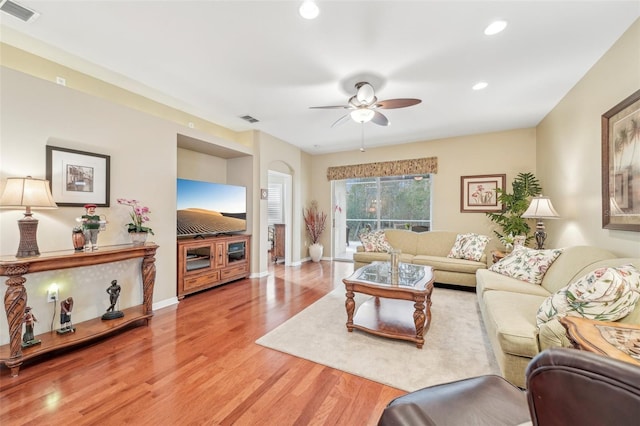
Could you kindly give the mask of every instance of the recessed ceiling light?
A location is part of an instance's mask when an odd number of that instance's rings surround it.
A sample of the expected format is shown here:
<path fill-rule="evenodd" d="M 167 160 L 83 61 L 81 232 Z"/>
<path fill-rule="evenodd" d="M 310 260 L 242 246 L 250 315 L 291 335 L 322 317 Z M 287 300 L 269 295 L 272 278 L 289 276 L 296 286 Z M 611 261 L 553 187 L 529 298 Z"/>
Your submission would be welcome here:
<path fill-rule="evenodd" d="M 319 15 L 319 9 L 315 1 L 311 0 L 306 0 L 300 5 L 299 12 L 302 17 L 309 20 L 314 19 Z"/>
<path fill-rule="evenodd" d="M 488 25 L 484 31 L 485 36 L 486 35 L 494 35 L 499 33 L 505 29 L 507 25 L 507 22 L 503 20 L 499 20 L 492 22 L 489 26 Z"/>
<path fill-rule="evenodd" d="M 488 85 L 488 83 L 484 81 L 479 81 L 481 82 L 478 82 L 474 85 L 472 87 L 473 90 L 480 90 L 485 89 Z"/>

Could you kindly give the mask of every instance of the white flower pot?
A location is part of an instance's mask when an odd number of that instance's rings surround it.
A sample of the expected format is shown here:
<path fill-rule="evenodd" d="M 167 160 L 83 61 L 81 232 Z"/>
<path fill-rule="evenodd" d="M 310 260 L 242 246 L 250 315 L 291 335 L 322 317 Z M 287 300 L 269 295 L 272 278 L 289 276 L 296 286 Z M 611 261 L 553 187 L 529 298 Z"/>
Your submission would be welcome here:
<path fill-rule="evenodd" d="M 313 262 L 319 262 L 322 257 L 323 253 L 323 246 L 318 243 L 314 243 L 316 244 L 311 244 L 309 247 L 309 254 Z"/>
<path fill-rule="evenodd" d="M 130 232 L 129 235 L 134 246 L 135 245 L 144 245 L 147 239 L 148 233 L 146 232 Z"/>

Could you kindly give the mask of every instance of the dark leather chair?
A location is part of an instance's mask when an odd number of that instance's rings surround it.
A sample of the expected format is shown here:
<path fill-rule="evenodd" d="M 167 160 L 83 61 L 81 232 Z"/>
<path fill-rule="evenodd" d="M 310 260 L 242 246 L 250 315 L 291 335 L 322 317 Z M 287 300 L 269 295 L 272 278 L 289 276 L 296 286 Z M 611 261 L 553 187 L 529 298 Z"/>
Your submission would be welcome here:
<path fill-rule="evenodd" d="M 472 378 L 425 388 L 394 399 L 385 409 L 379 421 L 380 426 L 449 425 L 453 426 L 484 425 L 488 426 L 513 425 L 529 422 L 535 426 L 597 425 L 636 426 L 640 423 L 640 367 L 610 358 L 574 349 L 553 348 L 536 355 L 526 370 L 527 390 L 523 391 L 500 377 L 491 375 Z"/>
<path fill-rule="evenodd" d="M 613 425 L 617 426 L 640 425 L 640 367 L 632 364 L 592 353 L 570 349 L 552 348 L 540 354 L 531 361 L 526 370 L 527 384 L 527 397 L 533 425 L 551 426 L 556 425 Z"/>

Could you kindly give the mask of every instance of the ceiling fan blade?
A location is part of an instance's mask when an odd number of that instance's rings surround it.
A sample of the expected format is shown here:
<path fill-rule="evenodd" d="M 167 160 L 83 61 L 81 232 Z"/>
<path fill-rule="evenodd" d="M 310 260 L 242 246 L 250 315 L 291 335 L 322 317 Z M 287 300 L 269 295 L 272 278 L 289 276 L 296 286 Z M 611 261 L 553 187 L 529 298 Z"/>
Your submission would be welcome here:
<path fill-rule="evenodd" d="M 381 113 L 377 111 L 376 110 L 374 116 L 371 121 L 376 124 L 382 126 L 388 126 L 390 123 L 386 116 L 385 116 Z"/>
<path fill-rule="evenodd" d="M 380 101 L 375 104 L 375 107 L 383 109 L 389 109 L 402 108 L 412 106 L 421 103 L 421 99 L 405 98 L 401 98 L 397 99 L 392 99 Z"/>
<path fill-rule="evenodd" d="M 338 126 L 342 124 L 350 119 L 350 113 L 341 117 L 337 120 L 331 125 L 332 128 Z"/>
<path fill-rule="evenodd" d="M 349 105 L 338 105 L 336 106 L 318 106 L 308 107 L 311 109 L 352 109 L 353 107 Z"/>

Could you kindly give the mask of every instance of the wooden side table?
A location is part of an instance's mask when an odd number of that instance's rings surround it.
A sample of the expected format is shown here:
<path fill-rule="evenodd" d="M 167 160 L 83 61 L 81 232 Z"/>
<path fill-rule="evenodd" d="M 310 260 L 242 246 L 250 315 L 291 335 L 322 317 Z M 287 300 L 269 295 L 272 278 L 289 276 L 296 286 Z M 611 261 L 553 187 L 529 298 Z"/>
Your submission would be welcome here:
<path fill-rule="evenodd" d="M 493 263 L 496 263 L 502 259 L 507 255 L 506 253 L 498 250 L 494 250 L 491 252 Z"/>
<path fill-rule="evenodd" d="M 567 336 L 575 348 L 604 355 L 640 366 L 640 326 L 613 322 L 607 322 L 597 321 L 580 317 L 567 316 L 560 319 L 560 323 L 564 326 L 567 331 Z"/>

